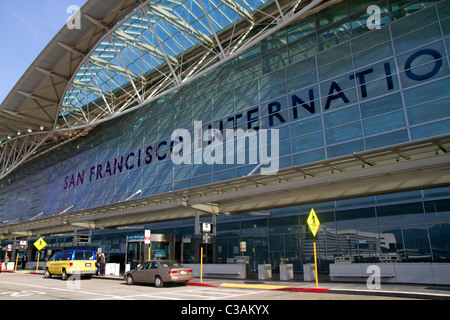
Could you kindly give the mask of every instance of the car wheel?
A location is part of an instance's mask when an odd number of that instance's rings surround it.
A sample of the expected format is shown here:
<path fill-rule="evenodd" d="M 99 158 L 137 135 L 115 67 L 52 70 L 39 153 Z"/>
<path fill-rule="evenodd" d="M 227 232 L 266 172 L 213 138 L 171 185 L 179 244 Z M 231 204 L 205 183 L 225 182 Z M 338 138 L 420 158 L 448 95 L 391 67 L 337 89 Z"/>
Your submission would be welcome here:
<path fill-rule="evenodd" d="M 156 276 L 154 283 L 156 287 L 162 287 L 164 286 L 164 282 L 162 280 L 159 276 Z"/>
<path fill-rule="evenodd" d="M 68 277 L 67 273 L 65 269 L 63 269 L 62 274 L 62 280 L 66 281 L 68 278 Z"/>
<path fill-rule="evenodd" d="M 126 279 L 127 286 L 128 285 L 132 285 L 134 284 L 134 280 L 132 276 L 130 275 L 128 275 Z"/>
<path fill-rule="evenodd" d="M 51 274 L 47 268 L 44 273 L 44 277 L 47 278 L 51 278 L 52 275 Z"/>

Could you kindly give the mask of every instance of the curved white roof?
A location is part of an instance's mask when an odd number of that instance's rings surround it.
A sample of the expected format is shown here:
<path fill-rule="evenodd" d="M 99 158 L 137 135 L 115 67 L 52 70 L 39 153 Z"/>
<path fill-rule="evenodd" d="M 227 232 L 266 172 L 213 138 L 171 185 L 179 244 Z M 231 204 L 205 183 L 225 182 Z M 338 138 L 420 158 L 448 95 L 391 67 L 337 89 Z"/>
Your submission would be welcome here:
<path fill-rule="evenodd" d="M 89 132 L 95 125 L 136 109 L 190 82 L 235 57 L 274 32 L 294 21 L 340 1 L 336 0 L 293 1 L 285 0 L 118 0 L 90 0 L 81 9 L 81 28 L 71 30 L 64 26 L 33 63 L 0 106 L 0 179 L 4 178 L 22 163 Z"/>

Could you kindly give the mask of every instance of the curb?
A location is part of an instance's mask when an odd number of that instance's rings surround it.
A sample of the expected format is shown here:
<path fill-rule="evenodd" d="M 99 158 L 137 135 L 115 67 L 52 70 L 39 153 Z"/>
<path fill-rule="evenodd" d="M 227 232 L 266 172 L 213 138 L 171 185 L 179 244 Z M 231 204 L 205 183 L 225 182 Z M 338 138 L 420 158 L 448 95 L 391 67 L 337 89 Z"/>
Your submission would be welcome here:
<path fill-rule="evenodd" d="M 185 284 L 191 286 L 195 286 L 212 287 L 221 287 L 218 285 L 206 283 L 192 282 L 188 282 Z"/>
<path fill-rule="evenodd" d="M 270 288 L 270 284 L 266 286 L 262 286 L 256 289 L 279 291 L 301 292 L 318 293 L 341 294 L 364 295 L 381 296 L 390 297 L 409 298 L 433 300 L 450 300 L 450 295 L 445 294 L 431 293 L 413 292 L 391 291 L 366 290 L 350 289 L 317 288 L 291 287 L 280 287 L 275 285 Z M 225 283 L 218 285 L 206 283 L 193 282 L 189 282 L 185 285 L 209 287 L 230 287 L 244 289 L 255 288 L 255 286 L 243 284 L 233 284 L 233 286 L 229 286 L 229 284 Z"/>
<path fill-rule="evenodd" d="M 3 270 L 0 272 L 8 273 L 12 273 L 29 274 L 42 274 L 41 272 L 31 271 L 19 271 L 7 270 Z"/>

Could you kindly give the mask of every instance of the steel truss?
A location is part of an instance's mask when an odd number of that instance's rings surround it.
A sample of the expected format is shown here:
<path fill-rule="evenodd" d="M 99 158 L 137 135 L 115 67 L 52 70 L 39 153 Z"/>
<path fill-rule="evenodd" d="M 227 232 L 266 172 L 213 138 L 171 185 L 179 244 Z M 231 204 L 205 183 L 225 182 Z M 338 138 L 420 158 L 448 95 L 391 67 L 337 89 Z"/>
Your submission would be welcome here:
<path fill-rule="evenodd" d="M 58 102 L 59 112 L 52 129 L 46 132 L 33 132 L 16 136 L 0 142 L 0 180 L 5 177 L 34 154 L 38 153 L 45 142 L 51 138 L 64 142 L 68 138 L 63 135 L 68 133 L 69 139 L 82 129 L 89 129 L 101 123 L 137 109 L 195 80 L 236 57 L 278 30 L 303 17 L 340 1 L 338 0 L 315 0 L 302 7 L 304 1 L 228 0 L 164 0 L 158 1 L 146 0 L 135 8 L 119 23 L 111 27 L 87 15 L 84 17 L 104 29 L 104 35 L 93 49 L 88 53 L 84 52 L 60 42 L 59 45 L 82 59 L 79 66 L 66 86 L 65 92 Z M 61 78 L 58 74 L 43 70 L 51 77 Z"/>

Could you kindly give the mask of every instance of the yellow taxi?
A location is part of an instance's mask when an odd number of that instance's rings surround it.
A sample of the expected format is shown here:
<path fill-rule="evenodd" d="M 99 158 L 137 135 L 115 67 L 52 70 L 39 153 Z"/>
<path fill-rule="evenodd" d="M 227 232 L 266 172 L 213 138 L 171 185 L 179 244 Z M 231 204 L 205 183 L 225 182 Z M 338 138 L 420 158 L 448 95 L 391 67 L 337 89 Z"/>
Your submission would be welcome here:
<path fill-rule="evenodd" d="M 57 252 L 50 258 L 46 264 L 44 274 L 44 278 L 49 278 L 53 275 L 61 275 L 63 280 L 67 280 L 69 275 L 74 275 L 74 274 L 86 276 L 90 277 L 96 273 L 96 251 L 80 250 L 65 250 Z"/>

